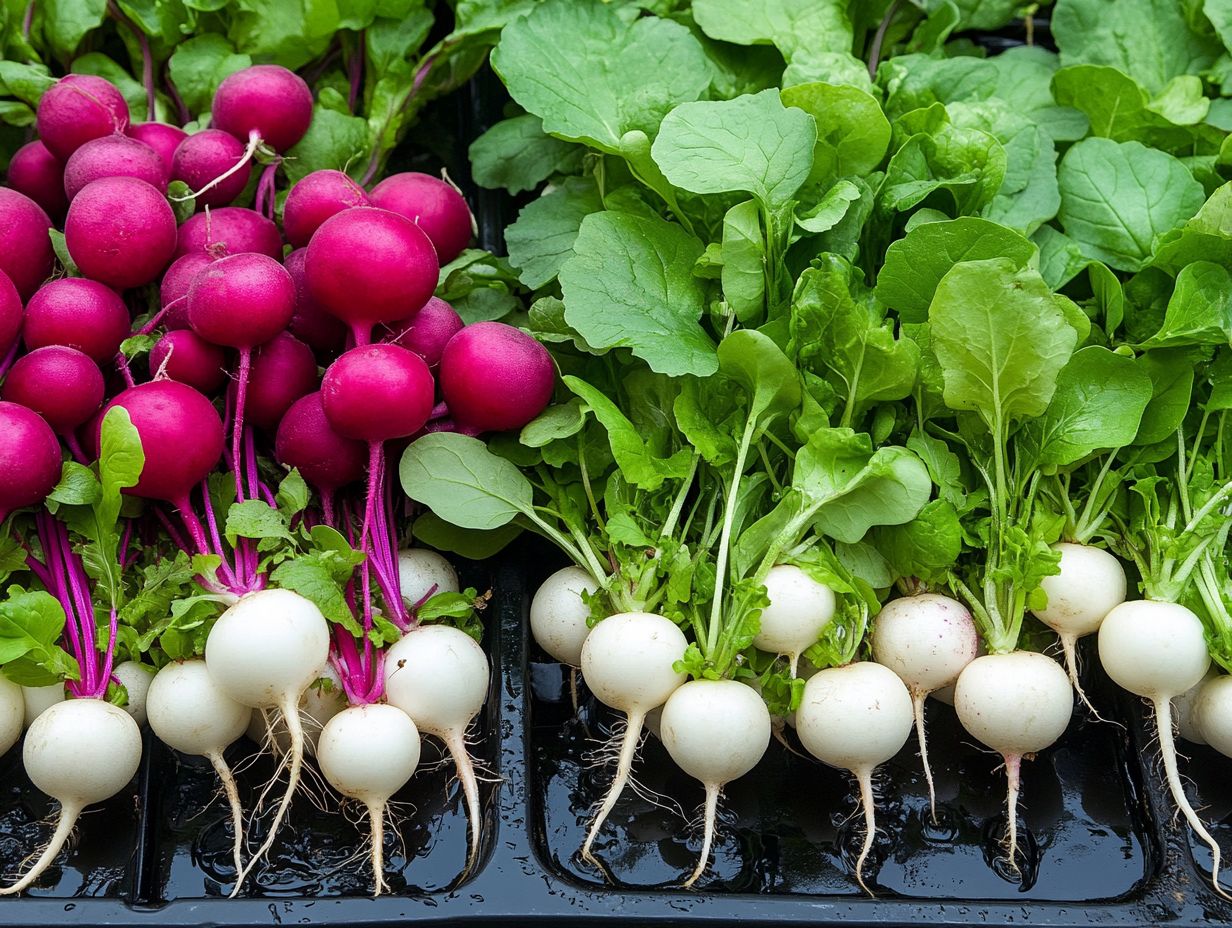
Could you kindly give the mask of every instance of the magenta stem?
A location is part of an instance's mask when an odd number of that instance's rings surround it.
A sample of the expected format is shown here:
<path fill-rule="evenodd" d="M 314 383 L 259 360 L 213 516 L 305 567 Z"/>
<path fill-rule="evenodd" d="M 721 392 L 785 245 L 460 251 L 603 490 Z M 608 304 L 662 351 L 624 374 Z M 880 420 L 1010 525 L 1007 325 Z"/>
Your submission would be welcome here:
<path fill-rule="evenodd" d="M 68 431 L 61 435 L 61 436 L 73 457 L 77 462 L 83 465 L 88 465 L 89 461 L 74 432 Z"/>
<path fill-rule="evenodd" d="M 153 510 L 157 519 L 167 533 L 173 544 L 179 549 L 189 554 L 204 553 L 195 544 L 191 545 L 186 541 L 166 514 L 156 507 Z"/>
<path fill-rule="evenodd" d="M 154 331 L 167 313 L 174 307 L 178 305 L 187 299 L 187 294 L 171 301 L 164 306 L 156 313 L 151 318 L 137 333 L 139 335 L 147 335 Z"/>
<path fill-rule="evenodd" d="M 131 388 L 136 385 L 132 374 L 127 357 L 121 352 L 116 354 L 115 363 L 125 382 L 127 387 Z"/>
<path fill-rule="evenodd" d="M 242 473 L 242 447 L 243 421 L 247 389 L 251 368 L 251 348 L 246 347 L 239 349 L 239 360 L 235 396 L 235 406 L 231 438 L 232 468 L 235 474 L 237 501 L 241 502 L 245 500 Z"/>
<path fill-rule="evenodd" d="M 432 408 L 428 421 L 434 421 L 448 417 L 450 415 L 448 404 L 443 401 Z"/>
<path fill-rule="evenodd" d="M 318 488 L 319 497 L 321 501 L 322 513 L 324 524 L 330 527 L 335 527 L 335 491 L 331 488 L 323 488 Z"/>
<path fill-rule="evenodd" d="M 50 589 L 51 585 L 51 577 L 46 567 L 31 554 L 28 554 L 25 561 L 27 568 L 31 571 L 44 586 Z"/>
<path fill-rule="evenodd" d="M 12 365 L 16 358 L 18 351 L 20 340 L 20 336 L 15 338 L 12 344 L 0 358 L 0 377 L 4 376 Z"/>

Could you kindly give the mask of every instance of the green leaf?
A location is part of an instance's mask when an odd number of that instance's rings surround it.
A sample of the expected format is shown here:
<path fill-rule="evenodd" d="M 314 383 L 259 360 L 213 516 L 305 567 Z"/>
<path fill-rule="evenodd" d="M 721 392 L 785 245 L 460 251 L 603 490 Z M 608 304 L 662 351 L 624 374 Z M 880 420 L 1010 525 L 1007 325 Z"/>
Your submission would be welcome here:
<path fill-rule="evenodd" d="M 462 528 L 493 529 L 506 525 L 518 515 L 532 513 L 533 488 L 514 464 L 491 453 L 480 440 L 454 433 L 435 433 L 420 438 L 408 447 L 401 460 L 399 472 L 403 489 L 410 498 L 427 506 L 441 518 Z"/>
<path fill-rule="evenodd" d="M 171 81 L 191 113 L 208 112 L 218 86 L 227 76 L 253 64 L 250 56 L 236 53 L 230 42 L 217 33 L 205 32 L 178 43 L 168 63 Z"/>
<path fill-rule="evenodd" d="M 288 519 L 306 509 L 309 503 L 311 496 L 308 485 L 297 469 L 292 469 L 282 480 L 279 485 L 276 496 L 278 510 Z"/>
<path fill-rule="evenodd" d="M 274 538 L 292 540 L 286 518 L 280 511 L 270 506 L 264 500 L 249 500 L 233 503 L 228 510 L 225 525 L 225 535 L 233 545 L 238 537 L 253 539 Z"/>
<path fill-rule="evenodd" d="M 572 437 L 582 430 L 585 423 L 585 411 L 581 402 L 575 399 L 565 403 L 551 405 L 522 429 L 520 435 L 520 442 L 529 447 L 538 448 L 560 439 Z"/>
<path fill-rule="evenodd" d="M 958 214 L 975 213 L 991 202 L 1003 183 L 1007 164 L 1005 151 L 993 136 L 980 130 L 959 128 L 951 124 L 943 106 L 937 104 L 919 116 L 920 129 L 906 140 L 890 160 L 879 193 L 879 199 L 885 208 L 898 211 L 914 208 L 936 193 L 946 192 Z"/>
<path fill-rule="evenodd" d="M 802 402 L 799 376 L 794 365 L 772 339 L 757 330 L 741 329 L 732 332 L 723 339 L 718 348 L 719 370 L 727 377 L 737 382 L 744 390 L 749 402 L 748 419 L 770 421 L 793 410 Z"/>
<path fill-rule="evenodd" d="M 1117 143 L 1107 139 L 1089 138 L 1073 146 L 1062 160 L 1058 173 L 1062 200 L 1059 218 L 1065 231 L 1087 255 L 1119 270 L 1136 271 L 1144 266 L 1151 254 L 1156 237 L 1194 216 L 1204 201 L 1203 187 L 1180 161 L 1165 153 L 1134 142 Z"/>
<path fill-rule="evenodd" d="M 853 28 L 846 10 L 847 4 L 830 0 L 767 0 L 751 4 L 742 0 L 694 0 L 692 6 L 693 16 L 699 27 L 711 38 L 741 45 L 774 44 L 789 61 L 798 50 L 805 49 L 850 53 L 853 43 Z"/>
<path fill-rule="evenodd" d="M 574 177 L 566 179 L 563 184 L 529 203 L 520 210 L 516 221 L 505 230 L 505 238 L 511 264 L 520 270 L 519 279 L 528 288 L 537 289 L 553 281 L 571 255 L 583 220 L 588 215 L 602 210 L 603 205 L 595 182 L 589 178 Z"/>
<path fill-rule="evenodd" d="M 474 179 L 479 186 L 491 189 L 504 189 L 513 194 L 532 189 L 554 174 L 572 174 L 580 169 L 584 152 L 580 148 L 545 134 L 541 119 L 531 114 L 524 114 L 497 123 L 471 143 L 468 151 Z"/>
<path fill-rule="evenodd" d="M 776 91 L 768 90 L 728 101 L 685 103 L 672 110 L 663 121 L 650 153 L 671 184 L 695 193 L 712 194 L 738 191 L 749 193 L 771 210 L 786 205 L 808 176 L 817 133 L 816 122 L 801 110 L 785 107 Z"/>
<path fill-rule="evenodd" d="M 0 666 L 11 681 L 24 685 L 48 685 L 76 674 L 75 662 L 57 644 L 65 624 L 65 613 L 59 602 L 48 593 L 42 591 L 26 592 L 14 587 L 0 604 Z M 42 679 L 37 683 L 27 683 L 31 679 Z"/>
<path fill-rule="evenodd" d="M 1174 438 L 1176 432 L 1189 411 L 1193 390 L 1197 358 L 1192 349 L 1164 348 L 1145 352 L 1137 361 L 1152 381 L 1152 397 L 1143 415 L 1134 443 L 1138 446 L 1148 446 Z"/>
<path fill-rule="evenodd" d="M 228 35 L 238 51 L 249 54 L 255 58 L 273 62 L 293 70 L 309 62 L 324 52 L 340 26 L 339 9 L 334 0 L 234 0 L 234 8 L 229 17 L 230 26 Z"/>
<path fill-rule="evenodd" d="M 760 212 L 754 200 L 748 200 L 729 209 L 723 219 L 723 236 L 720 254 L 722 258 L 721 280 L 725 299 L 741 321 L 752 320 L 761 314 L 765 301 L 765 243 L 760 221 Z"/>
<path fill-rule="evenodd" d="M 890 125 L 875 98 L 859 88 L 814 81 L 781 90 L 782 102 L 788 106 L 800 108 L 815 118 L 817 130 L 810 181 L 820 182 L 850 175 L 867 175 L 878 167 L 886 154 L 891 136 Z"/>
<path fill-rule="evenodd" d="M 1051 289 L 1060 289 L 1084 269 L 1091 265 L 1092 261 L 1083 254 L 1077 243 L 1063 233 L 1050 226 L 1042 226 L 1032 234 L 1031 239 L 1039 249 L 1039 268 L 1041 275 Z"/>
<path fill-rule="evenodd" d="M 472 560 L 484 560 L 493 556 L 505 548 L 512 540 L 520 535 L 522 530 L 519 526 L 511 524 L 490 530 L 463 529 L 453 525 L 431 512 L 426 512 L 418 517 L 413 524 L 412 533 L 416 539 L 440 551 L 451 552 Z"/>
<path fill-rule="evenodd" d="M 824 194 L 816 203 L 796 212 L 796 224 L 809 233 L 825 233 L 836 227 L 850 212 L 854 203 L 858 203 L 863 197 L 867 188 L 863 189 L 854 182 L 845 179 L 839 181 Z"/>
<path fill-rule="evenodd" d="M 270 575 L 271 584 L 298 593 L 315 604 L 328 621 L 344 626 L 354 635 L 362 635 L 362 628 L 346 601 L 344 583 L 340 583 L 327 563 L 328 554 L 310 553 L 289 559 L 279 564 Z"/>
<path fill-rule="evenodd" d="M 677 225 L 661 220 L 605 211 L 586 216 L 574 245 L 574 253 L 560 270 L 560 280 L 565 302 L 565 321 L 595 348 L 627 347 L 657 372 L 675 376 L 688 373 L 705 376 L 718 369 L 713 341 L 700 326 L 706 291 L 692 272 L 703 249 L 701 242 Z"/>
<path fill-rule="evenodd" d="M 100 26 L 105 18 L 107 9 L 106 0 L 47 0 L 39 6 L 42 16 L 45 36 L 56 56 L 66 62 L 73 58 L 85 36 Z"/>
<path fill-rule="evenodd" d="M 1180 126 L 1157 110 L 1161 108 L 1175 116 L 1181 115 L 1166 100 L 1154 105 L 1145 89 L 1125 73 L 1115 68 L 1101 65 L 1076 65 L 1058 70 L 1053 78 L 1053 89 L 1058 102 L 1078 109 L 1088 117 L 1092 135 L 1119 141 L 1139 141 L 1155 147 L 1182 153 L 1186 145 L 1192 146 L 1200 133 L 1189 125 Z M 1187 83 L 1176 86 L 1193 87 Z"/>
<path fill-rule="evenodd" d="M 121 505 L 121 491 L 136 485 L 144 468 L 145 458 L 139 434 L 132 423 L 127 410 L 120 406 L 114 406 L 103 418 L 100 435 L 99 473 L 101 493 L 96 509 L 100 525 L 106 528 L 114 527 L 119 516 Z"/>
<path fill-rule="evenodd" d="M 64 234 L 56 229 L 52 228 L 48 231 L 57 260 L 64 269 L 66 277 L 81 277 L 81 273 L 68 251 Z"/>
<path fill-rule="evenodd" d="M 90 505 L 101 499 L 102 491 L 100 483 L 90 469 L 73 461 L 66 461 L 63 465 L 60 481 L 47 498 L 66 505 Z"/>
<path fill-rule="evenodd" d="M 875 527 L 870 536 L 873 544 L 889 564 L 896 578 L 917 578 L 929 582 L 941 579 L 957 560 L 961 552 L 963 535 L 957 511 L 950 502 L 938 498 L 926 504 L 913 520 L 901 525 Z"/>
<path fill-rule="evenodd" d="M 1232 276 L 1222 266 L 1204 261 L 1198 261 L 1183 268 L 1177 277 L 1174 290 L 1168 301 L 1165 317 L 1158 331 L 1144 345 L 1149 348 L 1194 345 L 1226 345 L 1232 342 Z"/>
<path fill-rule="evenodd" d="M 312 121 L 306 134 L 288 153 L 284 166 L 291 183 L 295 183 L 308 174 L 318 170 L 360 171 L 370 152 L 369 128 L 367 120 L 318 105 L 314 109 Z"/>
<path fill-rule="evenodd" d="M 1232 183 L 1227 183 L 1215 190 L 1194 216 L 1182 226 L 1164 234 L 1158 239 L 1152 264 L 1174 275 L 1184 266 L 1195 261 L 1204 260 L 1225 265 L 1232 263 Z"/>

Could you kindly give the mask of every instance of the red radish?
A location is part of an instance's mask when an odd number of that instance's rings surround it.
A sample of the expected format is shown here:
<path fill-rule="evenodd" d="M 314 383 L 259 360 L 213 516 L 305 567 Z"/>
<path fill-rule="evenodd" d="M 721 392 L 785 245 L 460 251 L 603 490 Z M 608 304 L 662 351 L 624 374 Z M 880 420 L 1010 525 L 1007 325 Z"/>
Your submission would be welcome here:
<path fill-rule="evenodd" d="M 68 205 L 63 183 L 64 165 L 37 139 L 19 148 L 10 160 L 6 175 L 8 185 L 31 199 L 53 218 L 62 217 Z"/>
<path fill-rule="evenodd" d="M 136 485 L 123 491 L 129 495 L 168 502 L 183 510 L 187 510 L 190 491 L 215 467 L 222 455 L 224 440 L 223 426 L 217 411 L 207 398 L 191 387 L 171 380 L 159 380 L 129 388 L 115 397 L 103 412 L 119 406 L 126 409 L 140 438 L 145 458 L 143 471 Z M 103 417 L 96 417 L 100 427 Z"/>
<path fill-rule="evenodd" d="M 50 274 L 54 263 L 54 253 L 48 232 L 52 224 L 46 213 L 30 198 L 14 190 L 0 187 L 0 239 L 4 244 L 0 251 L 0 270 L 7 274 L 23 300 L 27 299 Z"/>
<path fill-rule="evenodd" d="M 145 181 L 128 177 L 112 177 L 94 181 L 81 190 L 71 202 L 65 224 L 65 239 L 69 253 L 84 275 L 119 289 L 144 285 L 157 278 L 174 256 L 177 238 L 175 217 L 170 205 L 160 192 Z"/>
<path fill-rule="evenodd" d="M 6 354 L 15 344 L 23 326 L 23 311 L 21 298 L 8 275 L 0 271 L 0 375 L 3 371 L 3 360 Z"/>
<path fill-rule="evenodd" d="M 165 377 L 188 385 L 206 395 L 212 395 L 226 383 L 227 378 L 225 353 L 222 349 L 202 339 L 189 328 L 168 331 L 150 351 L 149 363 L 152 374 L 162 373 Z"/>
<path fill-rule="evenodd" d="M 336 360 L 325 373 L 321 390 L 325 412 L 334 430 L 347 437 L 367 442 L 382 442 L 415 434 L 427 421 L 433 407 L 434 387 L 432 376 L 423 360 L 411 351 L 392 344 L 375 344 L 351 349 Z"/>
<path fill-rule="evenodd" d="M 413 351 L 421 357 L 434 371 L 439 364 L 446 345 L 454 335 L 462 329 L 464 324 L 461 318 L 447 302 L 433 295 L 415 316 L 405 324 L 394 323 L 385 328 L 390 334 L 385 340 Z"/>
<path fill-rule="evenodd" d="M 312 121 L 313 98 L 305 80 L 287 69 L 276 65 L 256 65 L 233 73 L 221 82 L 214 96 L 211 115 L 212 125 L 243 141 L 253 138 L 279 152 L 284 152 L 293 147 L 306 133 Z"/>
<path fill-rule="evenodd" d="M 283 250 L 281 235 L 273 222 L 255 211 L 240 207 L 224 207 L 219 209 L 209 209 L 188 218 L 179 229 L 177 246 L 175 253 L 177 257 L 194 253 L 207 253 L 214 257 L 249 252 L 264 254 L 280 260 Z"/>
<path fill-rule="evenodd" d="M 129 123 L 128 105 L 120 91 L 109 81 L 93 75 L 69 74 L 62 78 L 43 95 L 38 105 L 36 127 L 39 138 L 54 155 L 65 162 L 77 149 L 90 140 L 125 131 Z"/>
<path fill-rule="evenodd" d="M 344 437 L 333 428 L 325 414 L 321 392 L 313 392 L 299 399 L 289 408 L 278 427 L 275 445 L 275 458 L 287 467 L 297 468 L 306 481 L 318 489 L 328 506 L 336 489 L 363 479 L 368 454 L 363 442 Z"/>
<path fill-rule="evenodd" d="M 68 435 L 88 420 L 101 406 L 104 396 L 104 380 L 98 365 L 85 354 L 75 349 L 61 346 L 50 346 L 35 350 L 18 359 L 9 372 L 0 395 L 4 401 L 20 404 L 42 416 L 57 434 Z"/>
<path fill-rule="evenodd" d="M 114 359 L 122 341 L 130 334 L 131 321 L 128 310 L 120 295 L 102 283 L 84 278 L 63 278 L 47 283 L 30 299 L 25 311 L 23 339 L 27 348 L 32 350 L 53 345 L 71 347 L 83 352 L 100 365 L 107 364 Z"/>
<path fill-rule="evenodd" d="M 15 510 L 41 503 L 59 481 L 62 467 L 60 446 L 50 426 L 36 413 L 18 404 L 0 401 L 0 432 L 5 438 L 0 444 L 0 524 Z"/>
<path fill-rule="evenodd" d="M 164 123 L 147 122 L 130 125 L 125 133 L 130 137 L 142 142 L 156 151 L 163 160 L 167 180 L 171 180 L 171 166 L 176 149 L 184 139 L 188 137 L 186 132 L 178 127 Z"/>
<path fill-rule="evenodd" d="M 177 148 L 173 157 L 171 172 L 172 179 L 185 182 L 191 190 L 202 190 L 195 198 L 199 204 L 212 207 L 222 207 L 231 203 L 243 192 L 251 177 L 251 164 L 245 160 L 244 145 L 231 135 L 218 129 L 207 129 L 187 137 Z M 206 187 L 213 179 L 225 174 L 225 179 Z"/>
<path fill-rule="evenodd" d="M 410 172 L 392 175 L 375 186 L 369 197 L 374 206 L 401 214 L 421 227 L 432 241 L 442 265 L 454 260 L 468 244 L 474 232 L 474 220 L 464 197 L 452 184 L 427 174 Z"/>
<path fill-rule="evenodd" d="M 272 338 L 286 328 L 294 309 L 294 285 L 285 269 L 274 259 L 262 254 L 246 253 L 232 255 L 213 262 L 194 277 L 188 296 L 189 321 L 194 331 L 203 338 L 217 345 L 250 350 Z"/>
<path fill-rule="evenodd" d="M 332 170 L 319 170 L 305 176 L 291 190 L 287 197 L 283 212 L 283 228 L 289 243 L 296 248 L 305 247 L 315 231 L 327 219 L 339 212 L 353 207 L 369 205 L 369 198 L 361 186 L 342 171 Z"/>
<path fill-rule="evenodd" d="M 321 307 L 308 290 L 305 267 L 308 252 L 304 247 L 290 253 L 283 264 L 295 283 L 296 295 L 295 311 L 288 330 L 320 355 L 330 357 L 340 351 L 345 341 L 347 328 L 339 319 Z"/>
<path fill-rule="evenodd" d="M 166 193 L 167 169 L 160 155 L 148 145 L 122 135 L 111 135 L 86 142 L 70 156 L 64 167 L 64 190 L 70 201 L 90 182 L 109 177 L 133 177 L 144 181 L 162 193 Z"/>
<path fill-rule="evenodd" d="M 369 343 L 373 325 L 411 318 L 428 301 L 436 287 L 439 271 L 435 250 L 424 232 L 402 216 L 380 209 L 357 207 L 334 215 L 320 226 L 308 246 L 306 269 L 310 294 L 327 310 L 351 326 L 357 345 Z"/>
<path fill-rule="evenodd" d="M 176 258 L 165 273 L 160 286 L 160 304 L 163 311 L 158 322 L 167 331 L 189 329 L 187 298 L 192 282 L 198 273 L 217 259 L 203 252 L 197 252 Z"/>
<path fill-rule="evenodd" d="M 317 363 L 311 349 L 288 332 L 282 332 L 256 350 L 253 359 L 248 390 L 246 418 L 259 428 L 273 431 L 291 405 L 300 398 L 315 390 L 318 382 Z"/>
<path fill-rule="evenodd" d="M 520 428 L 538 415 L 550 402 L 554 386 L 555 371 L 550 354 L 538 341 L 512 326 L 496 322 L 480 322 L 464 328 L 446 344 L 440 363 L 439 375 L 442 393 L 451 415 L 459 423 L 481 431 L 501 431 Z"/>

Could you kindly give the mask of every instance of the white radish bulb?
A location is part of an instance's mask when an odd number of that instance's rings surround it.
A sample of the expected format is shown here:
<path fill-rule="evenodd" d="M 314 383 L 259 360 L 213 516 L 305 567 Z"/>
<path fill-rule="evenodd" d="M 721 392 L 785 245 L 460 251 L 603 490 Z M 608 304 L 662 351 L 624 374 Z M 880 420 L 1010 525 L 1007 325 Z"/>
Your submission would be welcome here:
<path fill-rule="evenodd" d="M 23 730 L 25 707 L 22 688 L 9 680 L 0 671 L 0 756 L 4 755 L 19 739 Z"/>
<path fill-rule="evenodd" d="M 266 838 L 237 877 L 231 896 L 238 894 L 248 873 L 272 846 L 299 782 L 304 755 L 304 737 L 298 709 L 304 691 L 323 673 L 328 661 L 330 641 L 329 625 L 317 607 L 309 600 L 289 590 L 268 589 L 244 596 L 220 616 L 206 640 L 205 659 L 210 675 L 221 691 L 235 701 L 250 708 L 277 709 L 285 720 L 289 736 L 289 779 Z"/>
<path fill-rule="evenodd" d="M 935 822 L 935 791 L 932 773 L 928 760 L 924 713 L 925 700 L 929 694 L 954 684 L 962 670 L 978 655 L 979 637 L 973 618 L 965 606 L 950 597 L 927 593 L 893 600 L 884 606 L 876 618 L 871 638 L 874 659 L 894 671 L 907 686 L 912 699 L 917 737 L 930 800 L 930 808 Z"/>
<path fill-rule="evenodd" d="M 591 631 L 583 645 L 580 664 L 584 680 L 597 699 L 627 716 L 627 725 L 621 738 L 615 777 L 591 823 L 581 852 L 583 859 L 595 863 L 591 849 L 599 830 L 614 806 L 629 778 L 636 750 L 647 713 L 665 703 L 669 696 L 685 682 L 685 674 L 675 671 L 673 664 L 683 658 L 688 643 L 680 629 L 668 619 L 657 614 L 634 612 L 614 615 L 600 621 Z"/>
<path fill-rule="evenodd" d="M 975 659 L 960 674 L 955 688 L 954 705 L 960 721 L 969 734 L 1004 757 L 1007 777 L 1007 853 L 1010 864 L 1017 872 L 1017 803 L 1020 786 L 1020 767 L 1024 755 L 1032 755 L 1052 745 L 1066 729 L 1073 712 L 1073 693 L 1068 676 L 1056 661 L 1038 652 L 1016 651 L 1011 653 L 986 655 Z"/>
<path fill-rule="evenodd" d="M 1206 743 L 1224 755 L 1232 757 L 1232 677 L 1225 674 L 1209 679 L 1198 687 L 1193 706 L 1194 721 Z"/>
<path fill-rule="evenodd" d="M 871 780 L 874 769 L 898 753 L 911 733 L 913 722 L 912 700 L 907 688 L 894 672 L 878 663 L 857 662 L 841 667 L 821 670 L 807 681 L 796 717 L 796 730 L 805 749 L 824 763 L 850 771 L 858 780 L 867 833 L 856 865 L 856 879 L 862 889 L 871 894 L 863 878 L 863 865 L 871 850 L 876 830 Z"/>
<path fill-rule="evenodd" d="M 764 582 L 770 604 L 761 613 L 759 631 L 752 643 L 761 650 L 788 656 L 794 678 L 800 654 L 815 643 L 834 616 L 836 608 L 835 594 L 828 586 L 813 579 L 799 567 L 792 565 L 777 565 L 768 572 Z"/>
<path fill-rule="evenodd" d="M 1190 689 L 1174 698 L 1172 709 L 1177 734 L 1181 738 L 1194 744 L 1206 745 L 1207 741 L 1201 729 L 1196 710 L 1196 703 L 1206 683 L 1217 676 L 1216 668 L 1212 666 L 1200 682 Z"/>
<path fill-rule="evenodd" d="M 347 707 L 347 702 L 336 670 L 328 663 L 321 676 L 305 692 L 300 701 L 299 715 L 304 735 L 305 751 L 308 755 L 315 755 L 319 737 L 324 725 L 334 716 Z M 289 746 L 289 737 L 285 722 L 280 718 L 271 719 L 273 725 L 267 725 L 264 712 L 258 710 L 254 712 L 245 734 L 255 743 L 262 746 L 268 738 L 275 754 L 284 754 Z"/>
<path fill-rule="evenodd" d="M 60 682 L 46 686 L 38 687 L 21 687 L 24 705 L 23 729 L 28 729 L 35 719 L 54 704 L 64 701 L 66 697 L 64 685 Z"/>
<path fill-rule="evenodd" d="M 406 713 L 392 705 L 371 704 L 350 707 L 332 717 L 323 729 L 318 745 L 318 763 L 327 781 L 343 795 L 363 803 L 368 811 L 371 831 L 371 858 L 375 880 L 375 896 L 389 889 L 384 876 L 384 819 L 388 802 L 409 780 L 418 765 L 420 757 L 420 736 L 415 724 Z"/>
<path fill-rule="evenodd" d="M 54 834 L 35 862 L 15 884 L 0 890 L 0 895 L 16 894 L 30 887 L 50 866 L 67 840 L 83 808 L 112 797 L 127 785 L 138 769 L 142 747 L 140 730 L 132 718 L 122 709 L 98 699 L 72 699 L 55 704 L 40 715 L 29 728 L 23 748 L 23 761 L 26 773 L 37 788 L 60 802 L 61 808 Z"/>
<path fill-rule="evenodd" d="M 113 673 L 127 692 L 128 698 L 127 704 L 123 707 L 140 727 L 146 724 L 147 718 L 146 702 L 148 690 L 154 677 L 154 669 L 135 661 L 130 660 L 119 663 L 113 669 Z"/>
<path fill-rule="evenodd" d="M 600 587 L 589 573 L 576 566 L 570 566 L 555 572 L 542 583 L 532 599 L 529 615 L 531 632 L 537 644 L 554 659 L 572 667 L 580 666 L 582 645 L 590 631 L 587 621 L 591 613 L 590 605 L 583 598 L 583 594 L 594 594 Z"/>
<path fill-rule="evenodd" d="M 400 592 L 407 607 L 412 609 L 417 607 L 428 598 L 439 593 L 460 591 L 459 577 L 447 559 L 435 551 L 419 548 L 407 548 L 398 552 L 398 568 Z"/>
<path fill-rule="evenodd" d="M 705 790 L 704 835 L 698 863 L 683 887 L 691 887 L 704 872 L 708 864 L 716 824 L 717 804 L 723 785 L 744 775 L 753 769 L 765 754 L 771 735 L 771 719 L 764 701 L 754 689 L 732 680 L 695 680 L 683 684 L 672 693 L 663 707 L 660 722 L 660 737 L 672 758 L 686 773 L 701 781 Z"/>
<path fill-rule="evenodd" d="M 479 806 L 478 783 L 465 741 L 466 730 L 485 704 L 490 682 L 490 668 L 484 651 L 472 638 L 456 628 L 442 625 L 417 626 L 389 648 L 385 663 L 385 689 L 387 701 L 410 717 L 421 732 L 437 737 L 445 743 L 456 765 L 466 802 L 471 829 L 471 841 L 465 870 L 471 870 L 479 850 L 481 835 L 481 811 Z"/>

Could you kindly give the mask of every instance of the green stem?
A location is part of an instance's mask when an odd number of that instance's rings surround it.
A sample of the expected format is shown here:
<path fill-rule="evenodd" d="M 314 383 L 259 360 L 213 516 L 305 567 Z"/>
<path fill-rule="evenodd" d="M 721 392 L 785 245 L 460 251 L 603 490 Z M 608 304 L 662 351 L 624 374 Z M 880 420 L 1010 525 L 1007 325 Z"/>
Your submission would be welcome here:
<path fill-rule="evenodd" d="M 1187 533 L 1195 532 L 1201 522 L 1232 495 L 1232 480 L 1222 486 L 1211 498 L 1190 517 L 1183 532 Z"/>
<path fill-rule="evenodd" d="M 660 533 L 660 537 L 670 538 L 674 535 L 676 526 L 684 507 L 688 493 L 692 486 L 699 466 L 700 456 L 695 453 L 692 458 L 689 471 L 682 483 L 667 519 Z"/>
<path fill-rule="evenodd" d="M 1120 449 L 1114 449 L 1109 453 L 1090 490 L 1081 515 L 1074 526 L 1073 539 L 1080 544 L 1088 543 L 1102 523 L 1107 512 L 1107 507 L 1102 506 L 1098 517 L 1092 519 L 1092 511 L 1103 491 L 1103 484 L 1111 470 L 1112 465 Z"/>
<path fill-rule="evenodd" d="M 579 432 L 577 438 L 579 465 L 580 472 L 585 494 L 600 533 L 606 531 L 605 522 L 599 509 L 588 474 L 583 433 Z"/>
<path fill-rule="evenodd" d="M 716 573 L 713 599 L 707 638 L 707 655 L 713 654 L 718 644 L 723 603 L 724 582 L 726 578 L 727 564 L 739 487 L 748 453 L 757 425 L 755 418 L 750 418 L 746 425 L 738 451 L 726 502 L 716 561 Z"/>

